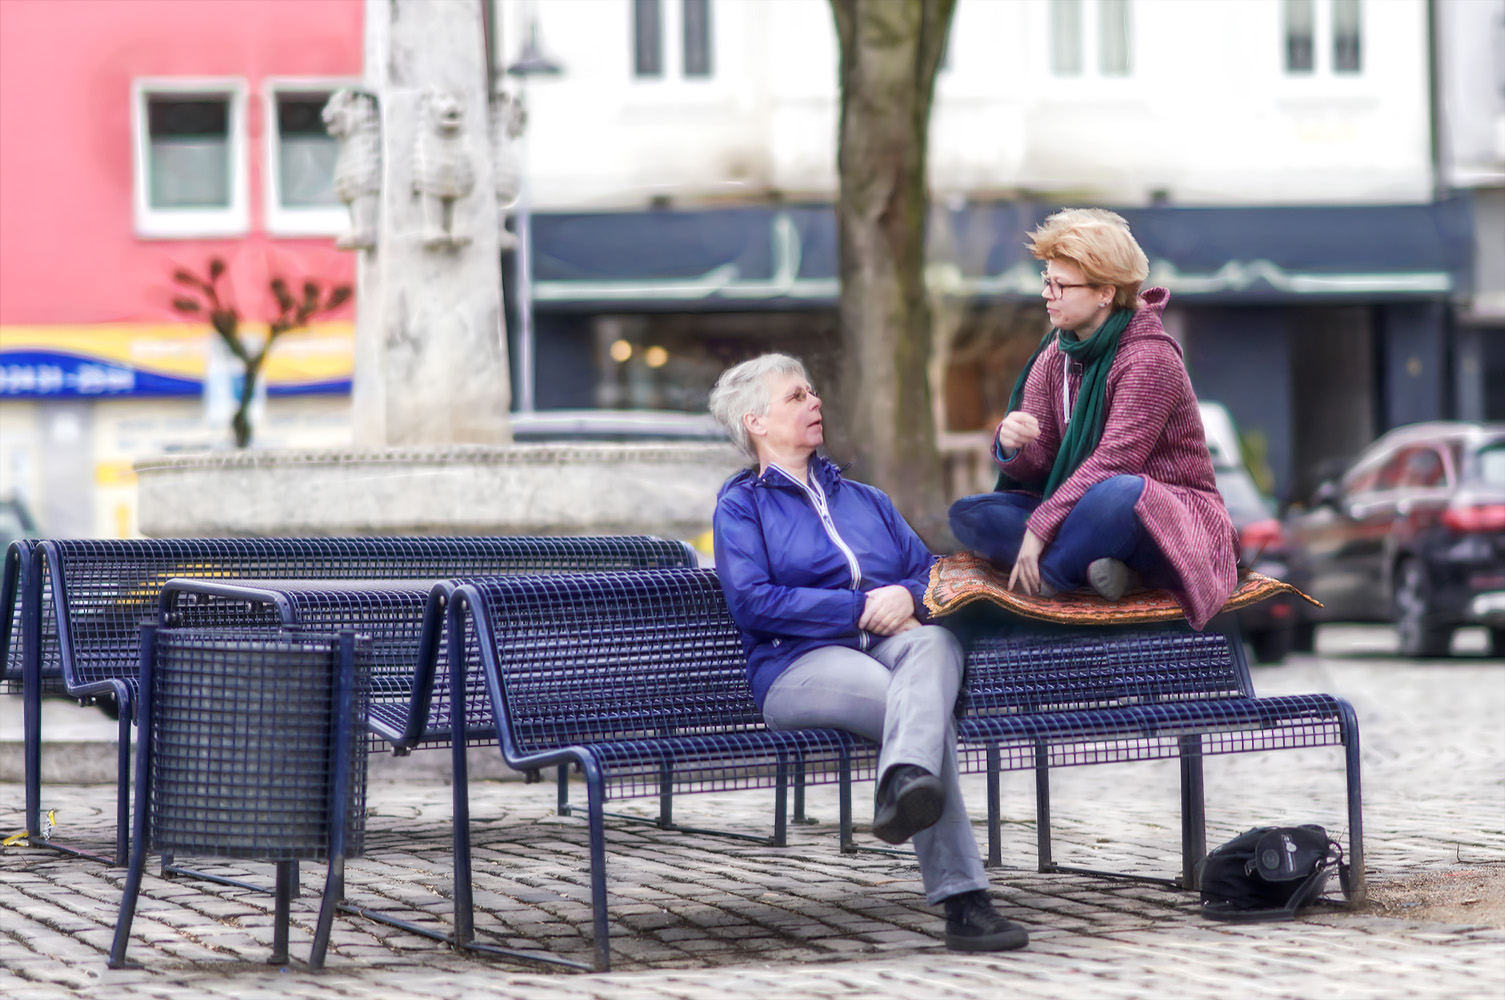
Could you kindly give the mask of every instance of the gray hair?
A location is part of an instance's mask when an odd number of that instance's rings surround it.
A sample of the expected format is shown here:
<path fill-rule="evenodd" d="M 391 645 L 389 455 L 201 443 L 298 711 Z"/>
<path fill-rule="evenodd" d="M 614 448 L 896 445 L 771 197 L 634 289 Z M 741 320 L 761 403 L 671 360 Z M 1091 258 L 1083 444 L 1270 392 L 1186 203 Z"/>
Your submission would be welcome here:
<path fill-rule="evenodd" d="M 757 454 L 742 420 L 745 415 L 767 416 L 771 402 L 766 381 L 766 376 L 796 374 L 808 382 L 808 373 L 800 360 L 786 354 L 770 353 L 742 362 L 723 372 L 710 393 L 708 407 L 712 415 L 726 432 L 734 445 L 751 461 L 756 461 Z"/>

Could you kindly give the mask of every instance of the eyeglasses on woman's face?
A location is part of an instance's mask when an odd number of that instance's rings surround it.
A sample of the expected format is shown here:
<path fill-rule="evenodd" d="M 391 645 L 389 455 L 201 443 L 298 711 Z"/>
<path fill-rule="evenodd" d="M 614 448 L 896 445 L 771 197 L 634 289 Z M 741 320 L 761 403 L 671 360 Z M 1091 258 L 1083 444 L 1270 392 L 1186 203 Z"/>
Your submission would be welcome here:
<path fill-rule="evenodd" d="M 1093 283 L 1087 282 L 1065 282 L 1051 276 L 1046 272 L 1040 272 L 1043 283 L 1043 290 L 1047 298 L 1055 299 L 1062 297 L 1066 290 L 1079 287 L 1095 287 Z"/>
<path fill-rule="evenodd" d="M 803 386 L 795 389 L 782 397 L 782 402 L 798 405 L 805 403 L 808 398 L 819 398 L 818 394 L 814 388 L 810 386 Z"/>

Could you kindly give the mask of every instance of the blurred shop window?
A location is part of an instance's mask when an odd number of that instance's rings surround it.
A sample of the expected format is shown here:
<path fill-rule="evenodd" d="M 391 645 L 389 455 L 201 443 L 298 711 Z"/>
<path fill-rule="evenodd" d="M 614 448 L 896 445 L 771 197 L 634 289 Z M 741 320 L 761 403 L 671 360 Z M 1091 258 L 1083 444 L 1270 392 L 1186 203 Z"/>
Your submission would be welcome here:
<path fill-rule="evenodd" d="M 1099 0 L 1099 70 L 1103 76 L 1125 76 L 1130 72 L 1129 17 L 1129 0 Z"/>
<path fill-rule="evenodd" d="M 1363 13 L 1362 0 L 1282 0 L 1285 51 L 1284 71 L 1289 74 L 1313 74 L 1318 71 L 1334 74 L 1356 74 L 1362 72 L 1362 41 Z M 1329 41 L 1331 45 L 1331 64 L 1319 65 L 1319 52 L 1326 52 Z M 1319 34 L 1324 27 L 1328 30 L 1326 35 Z"/>
<path fill-rule="evenodd" d="M 1333 68 L 1335 73 L 1359 73 L 1362 69 L 1362 52 L 1361 48 L 1362 20 L 1361 0 L 1332 0 L 1333 50 Z"/>
<path fill-rule="evenodd" d="M 633 0 L 633 71 L 635 77 L 646 80 L 680 77 L 687 79 L 708 79 L 714 74 L 714 43 L 711 0 Z M 667 51 L 663 39 L 667 38 L 680 38 L 682 44 L 677 52 Z M 669 65 L 669 54 L 678 57 L 677 65 Z"/>
<path fill-rule="evenodd" d="M 1051 0 L 1049 49 L 1053 76 L 1084 76 L 1088 66 L 1095 66 L 1097 74 L 1104 77 L 1127 76 L 1131 70 L 1130 0 Z M 1090 1 L 1094 7 L 1095 18 L 1090 16 L 1087 5 Z"/>
<path fill-rule="evenodd" d="M 1283 11 L 1285 46 L 1285 69 L 1287 73 L 1311 73 L 1314 69 L 1315 41 L 1315 0 L 1283 0 Z"/>
<path fill-rule="evenodd" d="M 633 20 L 634 38 L 634 74 L 639 77 L 659 77 L 663 76 L 662 53 L 662 13 L 660 0 L 634 0 Z"/>
<path fill-rule="evenodd" d="M 1051 66 L 1053 74 L 1060 76 L 1076 76 L 1082 73 L 1082 21 L 1081 0 L 1051 0 Z"/>
<path fill-rule="evenodd" d="M 683 72 L 685 77 L 709 77 L 712 73 L 711 21 L 710 0 L 683 0 Z"/>
<path fill-rule="evenodd" d="M 266 230 L 277 235 L 302 236 L 332 235 L 343 231 L 346 222 L 343 206 L 333 191 L 334 170 L 339 151 L 339 142 L 327 132 L 322 115 L 330 96 L 342 87 L 358 85 L 353 81 L 268 80 L 265 93 L 266 144 Z"/>
<path fill-rule="evenodd" d="M 246 168 L 244 161 L 244 88 L 240 81 L 137 81 L 134 87 L 133 125 L 135 152 L 134 198 L 137 233 L 148 237 L 191 237 L 242 234 L 247 228 Z"/>

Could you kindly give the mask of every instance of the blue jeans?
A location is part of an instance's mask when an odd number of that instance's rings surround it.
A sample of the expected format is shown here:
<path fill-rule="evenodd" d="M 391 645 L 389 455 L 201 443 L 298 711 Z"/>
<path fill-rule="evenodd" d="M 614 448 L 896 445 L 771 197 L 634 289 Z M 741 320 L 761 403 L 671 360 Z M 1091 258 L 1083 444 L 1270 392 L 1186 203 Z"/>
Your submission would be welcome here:
<path fill-rule="evenodd" d="M 1117 558 L 1138 572 L 1149 586 L 1163 586 L 1172 581 L 1163 556 L 1140 522 L 1133 509 L 1144 488 L 1143 477 L 1119 474 L 1089 488 L 1065 518 L 1054 540 L 1046 547 L 1039 561 L 1042 580 L 1058 591 L 1064 592 L 1087 586 L 1087 565 L 1099 558 Z M 1029 517 L 1042 502 L 1038 497 L 1021 493 L 997 492 L 960 498 L 950 509 L 950 523 L 956 538 L 969 550 L 1001 567 L 1011 567 L 1016 560 Z"/>

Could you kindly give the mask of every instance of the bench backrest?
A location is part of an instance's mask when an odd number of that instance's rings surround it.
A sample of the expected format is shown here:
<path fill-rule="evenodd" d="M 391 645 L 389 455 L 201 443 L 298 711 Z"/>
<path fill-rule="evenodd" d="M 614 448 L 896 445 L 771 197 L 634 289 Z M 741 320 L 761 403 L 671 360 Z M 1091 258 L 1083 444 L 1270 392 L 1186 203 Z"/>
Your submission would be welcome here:
<path fill-rule="evenodd" d="M 371 673 L 374 697 L 384 698 L 397 691 L 405 698 L 410 689 L 432 583 L 425 581 L 352 581 L 347 587 L 324 581 L 266 581 L 259 583 L 206 581 L 177 578 L 165 585 L 161 602 L 162 625 L 173 628 L 206 629 L 295 629 L 303 632 L 333 634 L 349 629 L 373 640 Z"/>
<path fill-rule="evenodd" d="M 39 609 L 42 617 L 58 622 L 59 668 L 69 686 L 135 677 L 139 622 L 153 618 L 162 586 L 171 578 L 274 580 L 321 579 L 436 579 L 500 573 L 540 573 L 695 565 L 695 552 L 682 542 L 641 536 L 609 537 L 448 537 L 223 539 L 47 540 L 39 546 L 51 595 L 33 595 L 39 605 L 49 596 L 54 607 Z"/>
<path fill-rule="evenodd" d="M 233 630 L 255 629 L 333 634 L 348 629 L 371 639 L 369 683 L 373 735 L 394 745 L 408 747 L 421 741 L 432 697 L 445 700 L 448 682 L 442 638 L 445 598 L 455 584 L 448 582 L 354 580 L 344 587 L 327 581 L 267 581 L 259 583 L 178 579 L 166 584 L 161 601 L 162 624 L 173 628 Z M 447 742 L 447 730 L 431 734 L 431 740 Z M 478 695 L 484 696 L 478 672 L 474 681 Z"/>
<path fill-rule="evenodd" d="M 36 543 L 29 539 L 15 539 L 7 546 L 0 570 L 0 677 L 9 685 L 17 685 L 21 678 L 21 664 L 20 651 L 24 627 L 22 593 L 35 556 Z M 55 662 L 51 673 L 56 674 Z"/>
<path fill-rule="evenodd" d="M 510 760 L 580 743 L 598 743 L 650 735 L 715 734 L 765 729 L 747 682 L 744 650 L 713 570 L 684 570 L 644 573 L 609 573 L 551 578 L 524 576 L 469 583 L 457 589 L 451 600 L 452 629 L 450 635 L 476 634 L 491 700 L 499 705 L 498 736 Z M 489 708 L 467 700 L 467 725 L 488 722 Z"/>
<path fill-rule="evenodd" d="M 1016 632 L 979 633 L 969 644 L 963 713 L 979 714 L 1035 713 L 1121 707 L 1134 704 L 1253 697 L 1252 686 L 1241 643 L 1221 631 L 1191 632 L 1184 624 L 1179 627 L 1104 627 L 1047 630 L 1033 624 Z"/>

